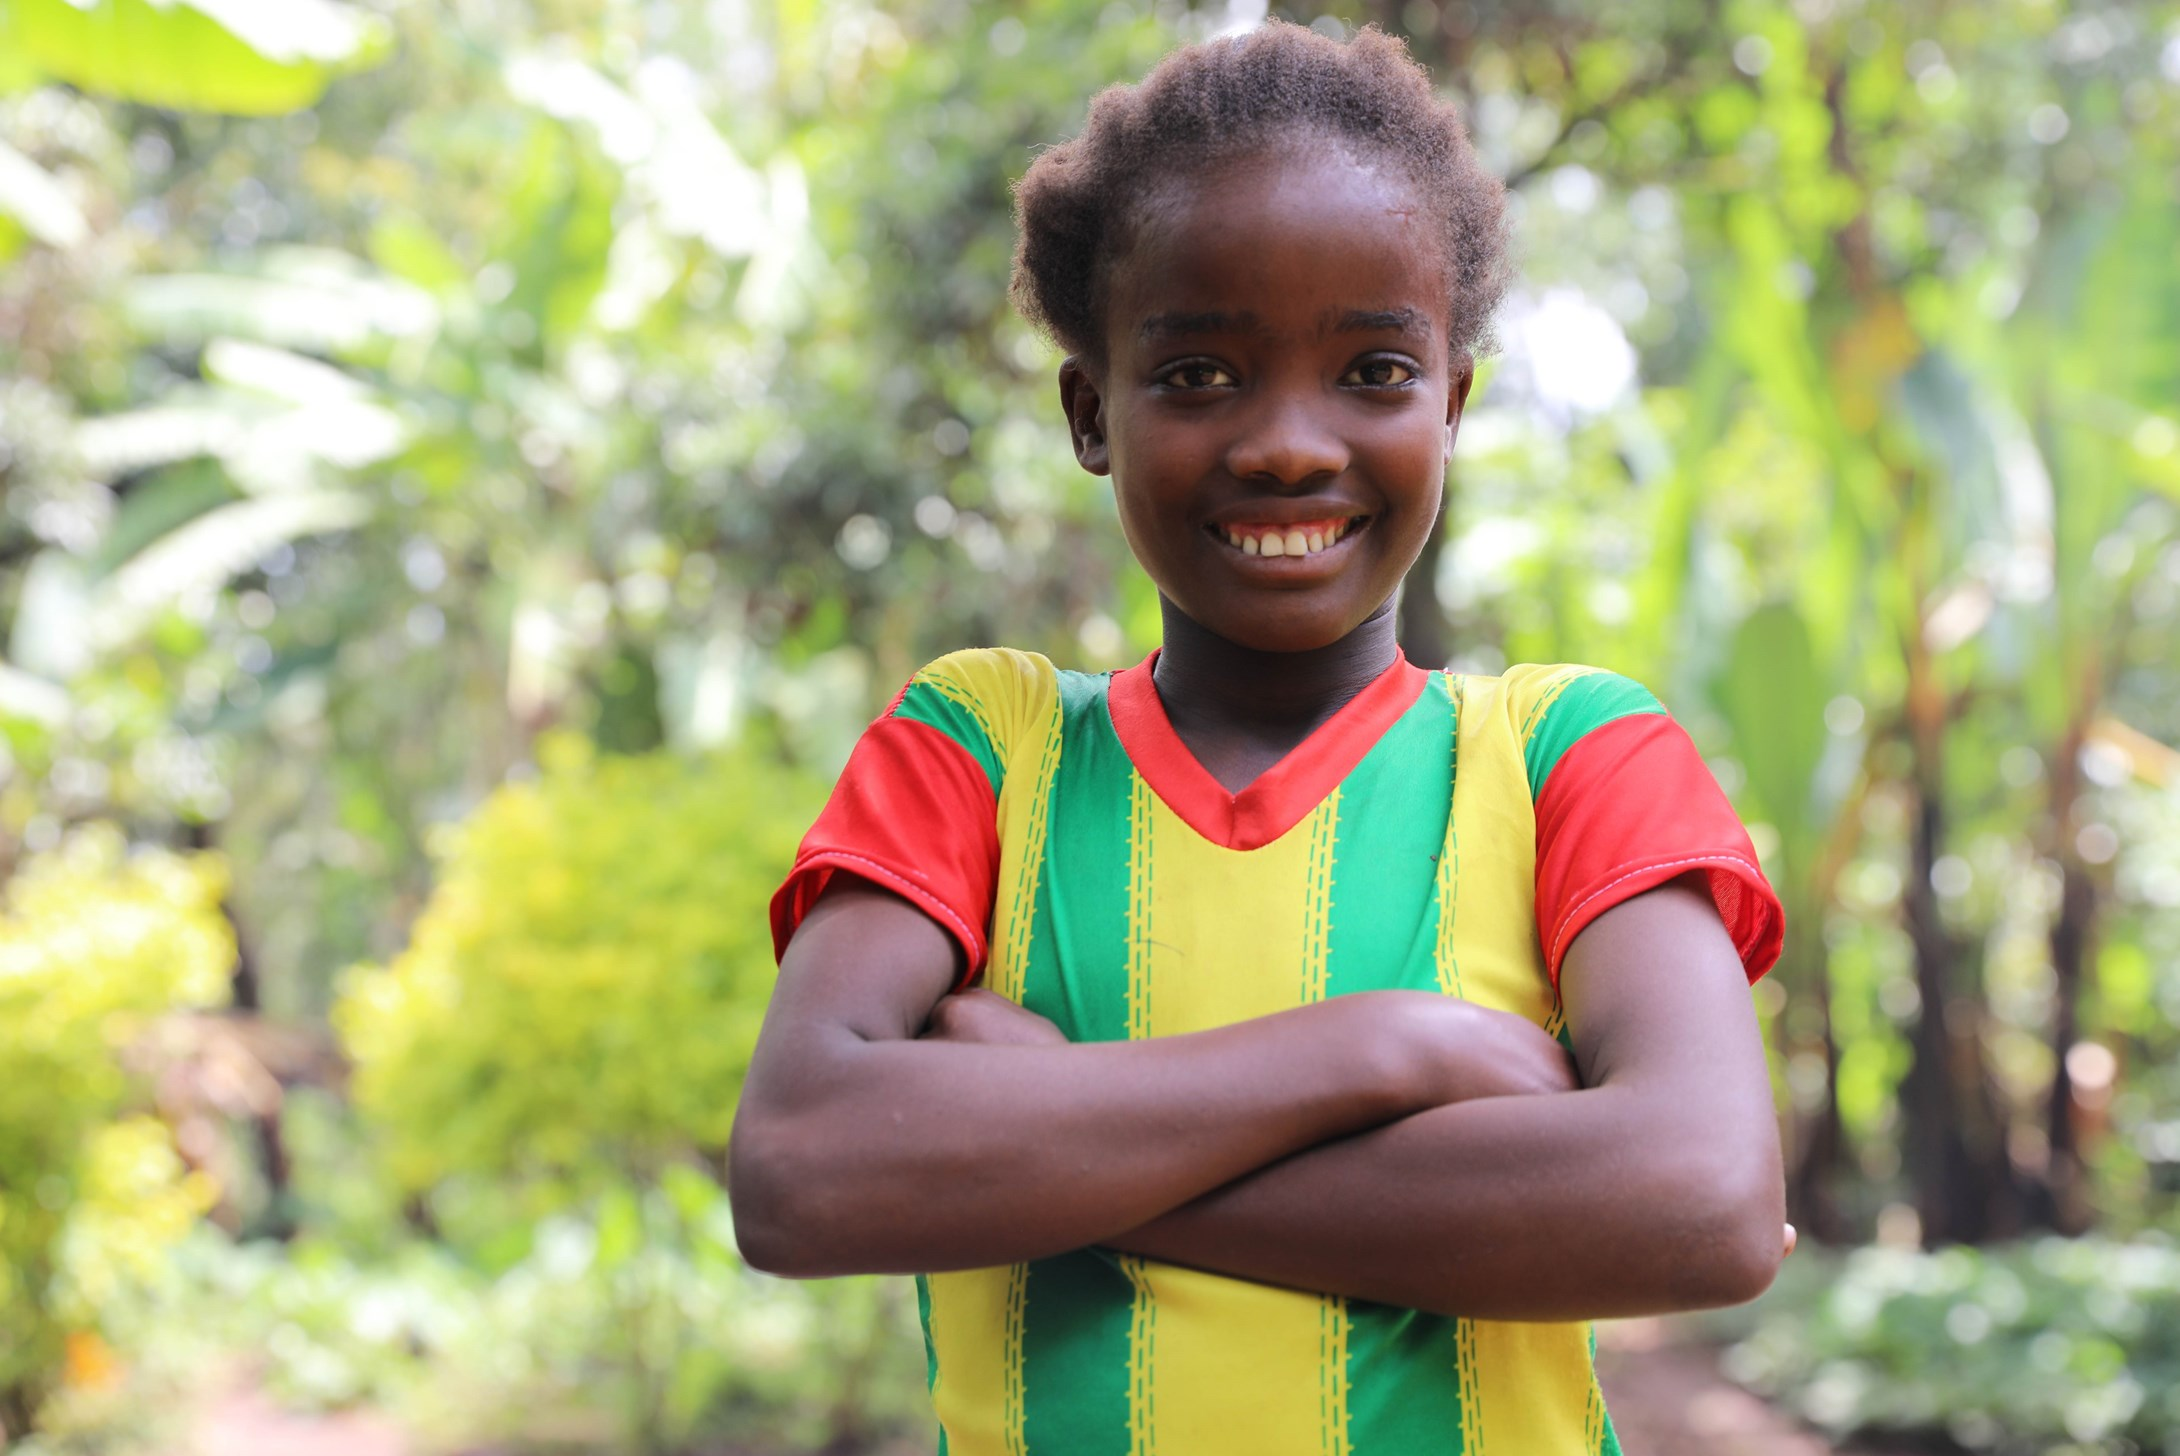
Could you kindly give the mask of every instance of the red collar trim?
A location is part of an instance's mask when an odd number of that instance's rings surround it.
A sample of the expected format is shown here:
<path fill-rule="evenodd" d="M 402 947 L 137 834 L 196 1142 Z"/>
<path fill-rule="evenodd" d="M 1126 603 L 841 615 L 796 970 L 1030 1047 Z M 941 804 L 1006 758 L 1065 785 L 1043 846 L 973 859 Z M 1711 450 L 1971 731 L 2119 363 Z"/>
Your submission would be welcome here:
<path fill-rule="evenodd" d="M 1112 675 L 1108 696 L 1109 714 L 1124 751 L 1152 791 L 1183 821 L 1211 842 L 1236 850 L 1253 850 L 1273 842 L 1308 816 L 1354 769 L 1389 729 L 1421 696 L 1430 674 L 1400 657 L 1293 750 L 1239 793 L 1229 793 L 1195 758 L 1173 728 L 1152 679 L 1155 650 L 1141 664 Z"/>

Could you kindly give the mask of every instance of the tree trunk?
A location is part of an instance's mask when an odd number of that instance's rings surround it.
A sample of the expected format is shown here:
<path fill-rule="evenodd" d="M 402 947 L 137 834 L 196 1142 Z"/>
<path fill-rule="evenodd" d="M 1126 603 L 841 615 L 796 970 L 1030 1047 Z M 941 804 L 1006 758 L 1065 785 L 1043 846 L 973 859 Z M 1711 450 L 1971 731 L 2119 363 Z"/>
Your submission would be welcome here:
<path fill-rule="evenodd" d="M 1804 1236 L 1824 1244 L 1845 1243 L 1849 1236 L 1834 1193 L 1833 1180 L 1844 1159 L 1845 1140 L 1838 1102 L 1839 1051 L 1832 1023 L 1828 963 L 1819 938 L 1817 953 L 1806 957 L 1806 975 L 1794 994 L 1805 999 L 1817 1023 L 1826 1072 L 1823 1094 L 1816 1107 L 1807 1112 L 1796 1111 L 1792 1129 L 1791 1162 L 1787 1176 L 1788 1216 Z M 1780 1020 L 1792 1022 L 1791 1014 Z"/>
<path fill-rule="evenodd" d="M 1941 762 L 1935 740 L 1917 744 L 1913 846 L 1904 902 L 1905 924 L 1912 943 L 1921 1009 L 1913 1040 L 1914 1061 L 1902 1089 L 1906 1160 L 1926 1244 L 1979 1243 L 2018 1232 L 2022 1211 L 2005 1141 L 2005 1126 L 1989 1084 L 1983 1049 L 1985 1009 L 1979 984 L 1964 984 L 1962 948 L 1943 924 L 1930 872 L 1943 851 L 1945 831 Z"/>
<path fill-rule="evenodd" d="M 2067 1056 L 2080 1037 L 2080 1003 L 2089 978 L 2098 900 L 2096 884 L 2072 842 L 2081 787 L 2079 761 L 2084 731 L 2078 724 L 2066 734 L 2050 765 L 2051 785 L 2050 824 L 2052 852 L 2061 869 L 2061 902 L 2048 934 L 2055 984 L 2049 1042 L 2054 1066 L 2044 1119 L 2049 1151 L 2042 1198 L 2037 1199 L 2039 1219 L 2058 1231 L 2070 1234 L 2084 1232 L 2093 1221 L 2086 1183 L 2084 1151 L 2077 1134 L 2076 1089 Z"/>

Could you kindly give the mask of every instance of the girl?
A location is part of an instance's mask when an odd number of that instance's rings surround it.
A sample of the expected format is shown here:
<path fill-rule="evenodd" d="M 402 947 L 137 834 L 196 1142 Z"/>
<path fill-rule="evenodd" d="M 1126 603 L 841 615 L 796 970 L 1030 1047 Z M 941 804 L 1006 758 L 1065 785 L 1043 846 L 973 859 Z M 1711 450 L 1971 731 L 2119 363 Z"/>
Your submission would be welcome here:
<path fill-rule="evenodd" d="M 1425 671 L 1400 657 L 1393 597 L 1438 518 L 1444 469 L 1504 272 L 1500 188 L 1480 169 L 1457 118 L 1395 41 L 1368 29 L 1349 44 L 1274 24 L 1173 54 L 1142 83 L 1100 95 L 1083 135 L 1040 156 L 1018 188 L 1017 300 L 1066 350 L 1059 397 L 1083 468 L 1110 477 L 1126 538 L 1163 597 L 1164 645 L 1135 669 L 1089 676 L 1007 649 L 958 652 L 921 671 L 865 735 L 773 906 L 782 969 L 731 1144 L 736 1227 L 750 1263 L 782 1274 L 917 1273 L 943 1449 L 956 1455 L 1447 1452 L 1556 1456 L 1617 1450 L 1592 1372 L 1589 1318 L 1741 1302 L 1766 1288 L 1782 1255 L 1782 1178 L 1764 1059 L 1746 988 L 1778 955 L 1782 916 L 1741 827 L 1682 731 L 1636 683 L 1584 667 L 1518 667 L 1495 679 Z"/>

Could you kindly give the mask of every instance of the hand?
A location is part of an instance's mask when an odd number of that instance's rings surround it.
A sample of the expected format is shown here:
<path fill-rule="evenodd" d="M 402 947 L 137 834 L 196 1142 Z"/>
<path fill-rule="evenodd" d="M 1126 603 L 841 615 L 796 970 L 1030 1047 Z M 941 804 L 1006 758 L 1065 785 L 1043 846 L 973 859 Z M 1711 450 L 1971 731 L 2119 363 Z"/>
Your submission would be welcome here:
<path fill-rule="evenodd" d="M 1487 1009 L 1449 996 L 1425 992 L 1376 992 L 1338 998 L 1328 1006 L 1342 1009 L 1357 1034 L 1379 1045 L 1392 1043 L 1415 1110 L 1489 1097 L 1565 1092 L 1580 1088 L 1573 1064 L 1565 1048 L 1538 1027 L 1519 1015 Z"/>
<path fill-rule="evenodd" d="M 1781 1257 L 1790 1256 L 1798 1245 L 1798 1233 L 1794 1225 L 1788 1224 L 1784 1226 L 1784 1253 Z"/>
<path fill-rule="evenodd" d="M 1067 1045 L 1068 1039 L 1053 1022 L 986 988 L 975 987 L 945 995 L 934 1007 L 920 1040 L 990 1045 Z"/>

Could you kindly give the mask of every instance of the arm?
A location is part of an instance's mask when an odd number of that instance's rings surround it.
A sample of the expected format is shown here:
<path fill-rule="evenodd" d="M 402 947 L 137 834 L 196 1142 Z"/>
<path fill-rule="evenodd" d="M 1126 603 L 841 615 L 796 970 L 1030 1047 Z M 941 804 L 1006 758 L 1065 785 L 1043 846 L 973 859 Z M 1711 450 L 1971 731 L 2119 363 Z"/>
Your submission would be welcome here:
<path fill-rule="evenodd" d="M 1130 1252 L 1269 1282 L 1477 1318 L 1544 1320 L 1628 1315 L 1742 1302 L 1763 1292 L 1782 1258 L 1783 1180 L 1767 1071 L 1742 966 L 1707 895 L 1670 884 L 1608 910 L 1571 945 L 1561 985 L 1585 1090 L 1446 1105 L 1291 1158 L 1113 1241 Z"/>
<path fill-rule="evenodd" d="M 1035 1258 L 1109 1240 L 1234 1179 L 1298 1151 L 1461 1096 L 1530 1089 L 1492 1050 L 1496 1038 L 1537 1035 L 1524 1022 L 1422 993 L 1392 992 L 1342 998 L 1219 1030 L 1146 1042 L 994 1046 L 920 1034 L 959 976 L 961 952 L 935 923 L 906 901 L 851 879 L 828 890 L 793 936 L 743 1092 L 730 1145 L 730 1195 L 743 1254 L 757 1268 L 800 1276 L 981 1267 Z M 1465 1066 L 1447 1048 L 1475 1047 Z"/>

